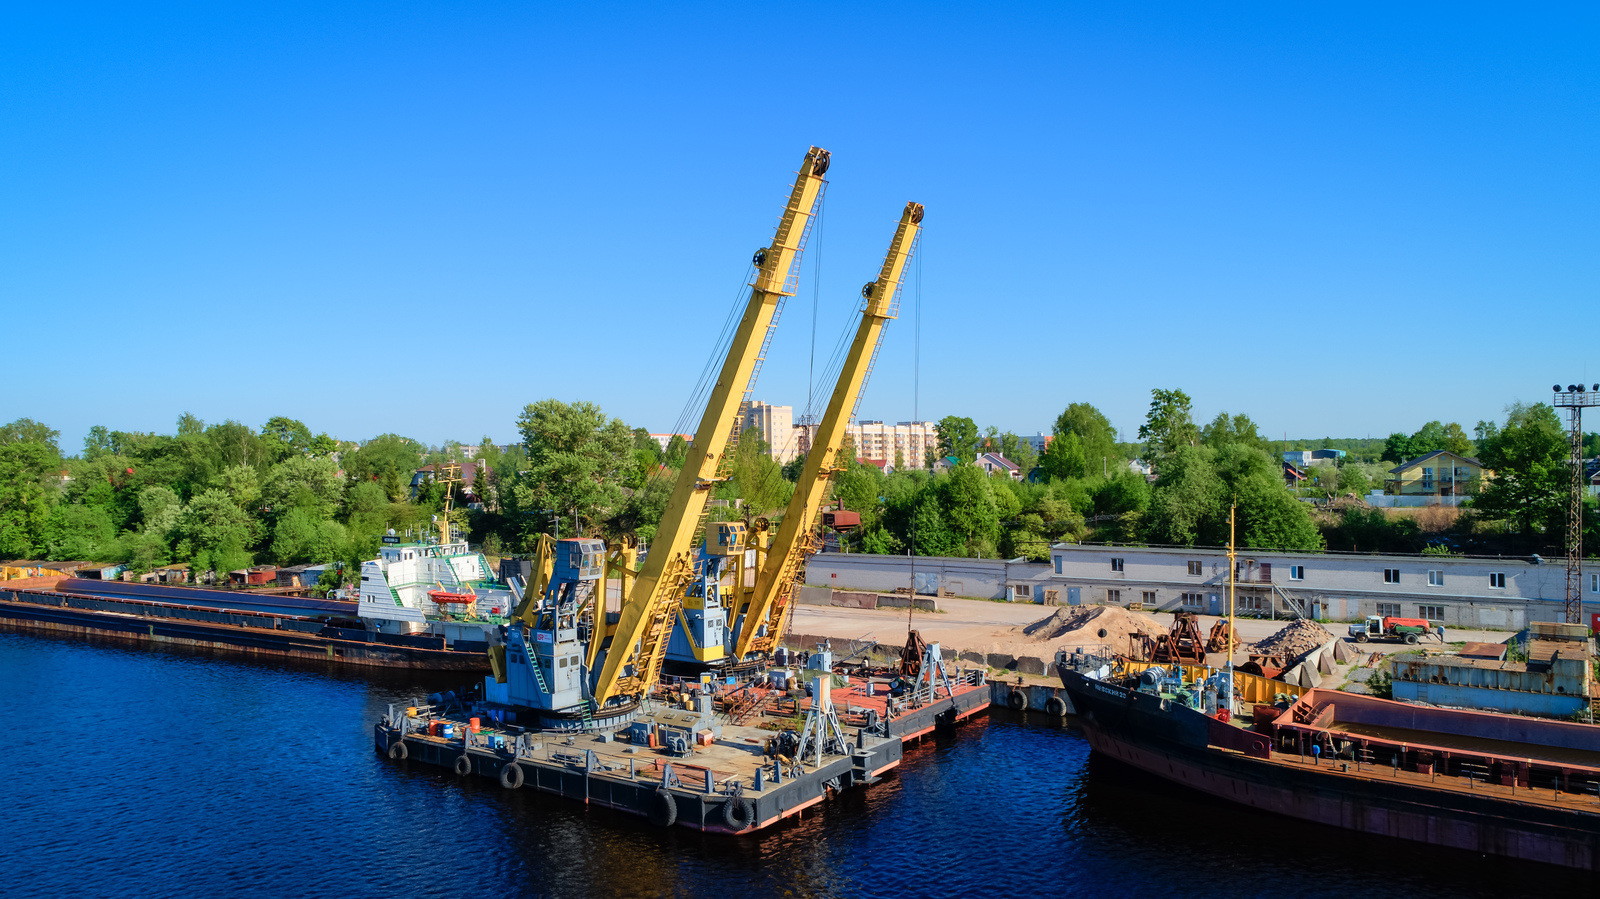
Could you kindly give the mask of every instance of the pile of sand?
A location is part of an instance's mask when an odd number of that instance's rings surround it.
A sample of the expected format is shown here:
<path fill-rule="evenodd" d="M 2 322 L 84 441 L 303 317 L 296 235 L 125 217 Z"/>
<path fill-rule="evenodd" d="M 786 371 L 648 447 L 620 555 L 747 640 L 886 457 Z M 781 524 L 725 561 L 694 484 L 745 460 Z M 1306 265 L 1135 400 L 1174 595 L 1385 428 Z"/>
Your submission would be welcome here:
<path fill-rule="evenodd" d="M 1308 619 L 1297 619 L 1270 636 L 1254 644 L 1243 647 L 1248 653 L 1282 657 L 1288 664 L 1292 664 L 1306 654 L 1326 644 L 1334 635 L 1321 625 Z"/>
<path fill-rule="evenodd" d="M 1153 617 L 1115 606 L 1081 606 L 1060 608 L 1045 618 L 1011 630 L 1007 636 L 1016 643 L 1047 644 L 1051 647 L 1086 645 L 1108 645 L 1116 651 L 1126 651 L 1131 634 L 1138 632 L 1154 635 L 1165 632 L 1167 628 Z"/>

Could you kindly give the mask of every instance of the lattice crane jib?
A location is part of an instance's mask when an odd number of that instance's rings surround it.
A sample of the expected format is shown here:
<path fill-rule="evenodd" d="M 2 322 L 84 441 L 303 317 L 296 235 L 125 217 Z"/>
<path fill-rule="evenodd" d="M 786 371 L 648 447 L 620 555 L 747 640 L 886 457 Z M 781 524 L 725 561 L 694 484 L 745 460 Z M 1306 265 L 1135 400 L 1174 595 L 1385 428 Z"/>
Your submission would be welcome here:
<path fill-rule="evenodd" d="M 692 542 L 705 505 L 719 478 L 718 471 L 752 376 L 770 338 L 769 326 L 782 300 L 795 292 L 797 267 L 830 163 L 830 153 L 814 146 L 806 153 L 770 245 L 757 251 L 753 260 L 757 270 L 745 309 L 644 564 L 622 604 L 619 620 L 592 695 L 601 706 L 614 697 L 643 695 L 656 681 L 681 599 L 693 573 Z"/>
<path fill-rule="evenodd" d="M 1582 624 L 1583 507 L 1585 463 L 1582 448 L 1582 409 L 1600 405 L 1600 382 L 1589 388 L 1580 383 L 1567 386 L 1564 391 L 1559 383 L 1553 387 L 1554 395 L 1553 407 L 1567 410 L 1569 417 L 1569 466 L 1572 473 L 1568 508 L 1565 546 L 1567 556 L 1565 606 L 1565 621 L 1570 624 Z"/>
<path fill-rule="evenodd" d="M 794 603 L 794 594 L 803 578 L 805 560 L 821 546 L 815 525 L 827 496 L 833 474 L 839 470 L 835 463 L 874 362 L 886 323 L 897 316 L 899 297 L 906 267 L 913 254 L 925 209 L 912 201 L 904 209 L 877 278 L 863 288 L 862 316 L 853 342 L 836 381 L 826 411 L 819 422 L 799 480 L 745 609 L 735 641 L 735 661 L 754 653 L 770 652 L 782 636 Z"/>

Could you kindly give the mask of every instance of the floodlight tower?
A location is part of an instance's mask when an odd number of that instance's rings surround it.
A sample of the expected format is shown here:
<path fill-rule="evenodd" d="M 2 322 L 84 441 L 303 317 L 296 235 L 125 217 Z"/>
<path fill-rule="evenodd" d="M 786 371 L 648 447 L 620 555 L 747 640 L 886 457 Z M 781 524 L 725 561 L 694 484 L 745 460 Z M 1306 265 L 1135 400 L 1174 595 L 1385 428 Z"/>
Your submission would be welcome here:
<path fill-rule="evenodd" d="M 1566 549 L 1567 553 L 1566 582 L 1566 622 L 1570 624 L 1582 624 L 1581 583 L 1583 555 L 1583 477 L 1585 470 L 1582 441 L 1581 412 L 1584 407 L 1600 406 L 1600 382 L 1587 389 L 1583 383 L 1567 385 L 1565 390 L 1558 384 L 1553 386 L 1554 397 L 1553 406 L 1568 410 L 1570 425 L 1569 461 L 1571 466 L 1571 488 L 1567 521 Z"/>

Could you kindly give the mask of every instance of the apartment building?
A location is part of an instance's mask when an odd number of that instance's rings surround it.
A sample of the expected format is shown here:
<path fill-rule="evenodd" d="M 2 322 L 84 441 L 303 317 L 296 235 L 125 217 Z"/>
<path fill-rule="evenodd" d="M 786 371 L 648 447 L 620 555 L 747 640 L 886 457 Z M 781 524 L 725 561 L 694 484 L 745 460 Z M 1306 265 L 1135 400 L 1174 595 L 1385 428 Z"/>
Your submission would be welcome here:
<path fill-rule="evenodd" d="M 758 428 L 771 449 L 771 457 L 781 464 L 786 464 L 800 454 L 800 431 L 795 427 L 793 419 L 793 407 L 788 405 L 776 405 L 755 401 L 745 407 L 741 429 Z"/>

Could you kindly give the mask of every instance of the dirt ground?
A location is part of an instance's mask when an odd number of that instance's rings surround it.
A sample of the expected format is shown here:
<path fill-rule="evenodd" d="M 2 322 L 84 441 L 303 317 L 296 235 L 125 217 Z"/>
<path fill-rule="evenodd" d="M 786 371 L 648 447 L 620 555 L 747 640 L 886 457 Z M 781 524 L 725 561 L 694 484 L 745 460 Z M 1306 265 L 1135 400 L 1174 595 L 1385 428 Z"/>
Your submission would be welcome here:
<path fill-rule="evenodd" d="M 1049 607 L 1032 604 L 953 599 L 939 599 L 940 613 L 915 612 L 908 616 L 907 610 L 868 610 L 804 605 L 796 606 L 791 632 L 854 640 L 866 637 L 887 645 L 903 645 L 908 628 L 916 628 L 924 639 L 958 651 L 997 652 L 1040 657 L 1050 662 L 1058 645 L 1071 645 L 1098 633 L 1099 625 L 1082 631 L 1079 638 L 1036 640 L 1021 629 L 1056 613 L 1073 611 L 1068 607 Z M 1265 641 L 1287 625 L 1288 621 L 1239 618 L 1239 638 L 1247 644 Z M 1504 642 L 1510 632 L 1446 629 L 1447 641 Z M 1389 653 L 1413 648 L 1402 643 L 1374 642 L 1358 646 L 1361 653 Z M 1171 625 L 1172 613 L 1140 614 L 1164 632 Z M 1200 632 L 1206 635 L 1218 617 L 1201 615 Z M 1336 623 L 1325 626 L 1335 636 L 1344 636 L 1347 625 Z M 1433 638 L 1424 640 L 1418 649 L 1443 649 Z M 1139 615 L 1116 609 L 1123 616 Z M 1124 632 L 1107 628 L 1110 635 Z"/>

